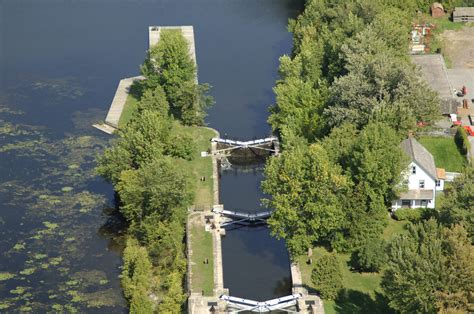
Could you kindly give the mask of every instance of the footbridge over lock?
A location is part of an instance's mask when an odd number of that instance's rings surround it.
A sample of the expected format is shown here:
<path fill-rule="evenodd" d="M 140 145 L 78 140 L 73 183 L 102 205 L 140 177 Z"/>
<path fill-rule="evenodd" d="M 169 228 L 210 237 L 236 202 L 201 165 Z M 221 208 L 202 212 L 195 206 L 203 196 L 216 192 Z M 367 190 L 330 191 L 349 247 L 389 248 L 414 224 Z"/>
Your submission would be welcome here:
<path fill-rule="evenodd" d="M 221 162 L 221 165 L 224 169 L 229 168 L 234 164 L 239 165 L 251 163 L 256 160 L 260 162 L 271 155 L 278 155 L 280 152 L 280 147 L 278 137 L 273 136 L 245 141 L 216 137 L 211 139 L 211 142 L 216 145 L 216 149 L 213 152 Z"/>
<path fill-rule="evenodd" d="M 229 308 L 232 309 L 231 313 L 236 313 L 246 311 L 261 313 L 269 312 L 278 310 L 287 312 L 292 313 L 296 312 L 288 309 L 289 308 L 294 307 L 297 303 L 298 299 L 302 299 L 303 295 L 299 293 L 294 294 L 262 302 L 230 296 L 225 295 L 221 295 L 220 299 L 226 302 Z"/>
<path fill-rule="evenodd" d="M 221 227 L 223 227 L 235 224 L 241 224 L 245 225 L 266 223 L 267 218 L 271 216 L 272 211 L 268 210 L 255 213 L 251 213 L 240 211 L 224 210 L 223 207 L 214 207 L 212 211 L 215 213 L 227 218 L 227 220 L 223 220 L 220 224 Z"/>

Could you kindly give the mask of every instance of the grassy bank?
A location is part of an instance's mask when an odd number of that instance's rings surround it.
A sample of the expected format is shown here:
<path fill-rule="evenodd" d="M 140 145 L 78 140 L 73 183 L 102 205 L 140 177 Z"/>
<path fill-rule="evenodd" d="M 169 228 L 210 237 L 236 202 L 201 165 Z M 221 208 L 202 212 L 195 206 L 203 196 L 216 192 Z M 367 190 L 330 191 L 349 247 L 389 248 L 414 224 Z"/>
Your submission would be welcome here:
<path fill-rule="evenodd" d="M 211 233 L 204 230 L 203 218 L 200 213 L 195 213 L 189 215 L 190 239 L 192 251 L 192 254 L 189 261 L 191 265 L 191 292 L 202 292 L 204 295 L 209 296 L 213 294 L 214 282 L 213 277 L 214 279 L 213 242 Z"/>
<path fill-rule="evenodd" d="M 454 138 L 450 137 L 421 137 L 419 140 L 422 145 L 432 154 L 435 160 L 436 167 L 441 168 L 445 168 L 446 171 L 455 172 L 461 172 L 462 168 L 466 165 L 466 160 L 461 154 L 454 141 Z"/>
<path fill-rule="evenodd" d="M 323 300 L 325 312 L 326 314 L 339 313 L 389 313 L 393 312 L 388 306 L 380 287 L 382 273 L 363 273 L 352 270 L 350 266 L 350 254 L 339 254 L 339 260 L 343 267 L 343 288 L 334 301 Z M 322 247 L 317 247 L 313 249 L 313 261 L 311 266 L 307 262 L 308 258 L 304 255 L 298 257 L 297 259 L 302 275 L 303 285 L 311 292 L 316 292 L 315 287 L 311 279 L 311 273 L 319 258 L 328 253 L 326 249 Z M 383 234 L 384 240 L 389 240 L 404 230 L 405 222 L 399 222 L 391 219 Z"/>
<path fill-rule="evenodd" d="M 192 253 L 189 258 L 189 262 L 191 266 L 191 292 L 201 292 L 205 295 L 212 295 L 214 286 L 213 246 L 212 235 L 204 229 L 204 219 L 202 211 L 211 209 L 213 204 L 213 196 L 212 159 L 209 157 L 200 157 L 198 156 L 190 161 L 182 161 L 187 172 L 193 174 L 195 186 L 195 193 L 193 207 L 200 212 L 190 213 L 188 217 L 189 223 L 189 243 Z M 211 148 L 210 139 L 216 135 L 215 131 L 211 129 L 203 127 L 195 127 L 183 126 L 177 123 L 176 128 L 176 132 L 190 136 L 194 139 L 197 149 L 198 155 L 202 151 L 206 151 Z M 201 178 L 205 178 L 204 182 Z M 204 263 L 207 259 L 208 263 Z"/>
<path fill-rule="evenodd" d="M 127 124 L 127 123 L 131 118 L 133 114 L 137 109 L 139 100 L 138 99 L 136 95 L 132 94 L 128 94 L 127 100 L 126 101 L 121 115 L 119 121 L 119 128 L 121 128 Z"/>
<path fill-rule="evenodd" d="M 193 174 L 195 185 L 195 196 L 193 204 L 196 209 L 201 210 L 210 210 L 213 204 L 213 196 L 212 161 L 210 157 L 200 157 L 200 152 L 211 150 L 211 144 L 210 139 L 217 135 L 216 131 L 205 127 L 186 126 L 176 123 L 176 133 L 187 135 L 194 139 L 197 149 L 197 157 L 190 161 L 183 161 L 183 166 L 187 168 L 187 172 Z M 201 178 L 205 178 L 205 180 L 201 182 Z"/>

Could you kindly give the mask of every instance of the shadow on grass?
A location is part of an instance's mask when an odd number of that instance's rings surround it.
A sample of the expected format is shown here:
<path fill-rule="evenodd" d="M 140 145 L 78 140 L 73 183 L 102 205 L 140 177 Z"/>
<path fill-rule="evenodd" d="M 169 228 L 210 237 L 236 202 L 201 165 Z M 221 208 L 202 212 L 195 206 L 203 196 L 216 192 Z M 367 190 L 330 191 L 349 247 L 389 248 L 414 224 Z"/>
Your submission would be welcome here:
<path fill-rule="evenodd" d="M 375 294 L 375 300 L 371 295 L 356 290 L 346 289 L 342 289 L 339 293 L 335 301 L 335 311 L 338 313 L 383 313 L 395 313 L 388 305 L 388 301 L 385 296 L 377 292 Z"/>

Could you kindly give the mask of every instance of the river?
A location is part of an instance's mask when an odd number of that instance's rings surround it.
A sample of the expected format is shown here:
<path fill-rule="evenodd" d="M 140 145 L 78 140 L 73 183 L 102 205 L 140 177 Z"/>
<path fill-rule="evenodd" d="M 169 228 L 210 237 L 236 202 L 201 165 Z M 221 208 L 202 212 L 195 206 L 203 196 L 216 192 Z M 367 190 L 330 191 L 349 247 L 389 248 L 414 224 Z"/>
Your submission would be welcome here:
<path fill-rule="evenodd" d="M 24 310 L 35 311 L 126 312 L 126 303 L 122 296 L 119 279 L 121 260 L 120 225 L 111 213 L 114 204 L 113 189 L 94 174 L 95 158 L 108 144 L 110 137 L 90 127 L 92 123 L 103 120 L 120 79 L 136 75 L 148 44 L 147 25 L 194 25 L 199 81 L 211 83 L 216 106 L 210 110 L 207 122 L 222 133 L 245 139 L 269 134 L 267 107 L 275 100 L 271 88 L 277 77 L 278 57 L 291 50 L 291 36 L 286 31 L 287 19 L 297 15 L 301 2 L 292 0 L 151 0 L 147 1 L 105 0 L 0 0 L 0 312 Z M 288 256 L 283 243 L 271 238 L 267 227 L 231 229 L 223 240 L 224 283 L 233 295 L 261 300 L 289 292 L 289 271 Z M 262 172 L 231 172 L 221 174 L 221 200 L 227 208 L 256 209 L 262 196 L 259 186 Z"/>

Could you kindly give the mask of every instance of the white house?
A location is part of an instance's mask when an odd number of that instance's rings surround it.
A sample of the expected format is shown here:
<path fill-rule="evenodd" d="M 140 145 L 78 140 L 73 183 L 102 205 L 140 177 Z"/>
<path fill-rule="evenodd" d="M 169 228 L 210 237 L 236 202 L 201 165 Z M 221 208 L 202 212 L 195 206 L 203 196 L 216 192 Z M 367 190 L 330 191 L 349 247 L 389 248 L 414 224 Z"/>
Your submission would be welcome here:
<path fill-rule="evenodd" d="M 418 208 L 422 207 L 435 208 L 435 201 L 436 191 L 442 191 L 444 188 L 445 174 L 445 170 L 440 168 L 436 168 L 433 156 L 414 138 L 411 137 L 401 142 L 401 147 L 410 158 L 410 162 L 405 173 L 405 181 L 408 186 L 408 190 L 401 193 L 400 198 L 392 202 L 392 210 L 396 210 L 400 208 Z"/>

